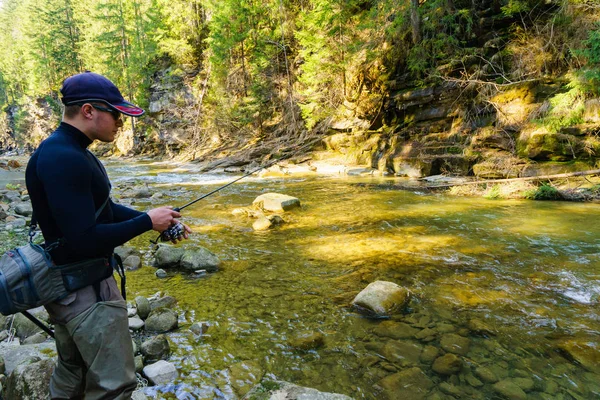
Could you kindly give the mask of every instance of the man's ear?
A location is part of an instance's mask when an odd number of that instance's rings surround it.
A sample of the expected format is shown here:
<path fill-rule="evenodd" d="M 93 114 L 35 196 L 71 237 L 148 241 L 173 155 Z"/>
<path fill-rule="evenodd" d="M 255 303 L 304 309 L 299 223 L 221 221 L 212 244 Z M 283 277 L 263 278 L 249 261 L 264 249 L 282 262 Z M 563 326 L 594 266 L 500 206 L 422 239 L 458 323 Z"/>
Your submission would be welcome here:
<path fill-rule="evenodd" d="M 94 109 L 91 104 L 87 103 L 86 103 L 81 106 L 81 113 L 85 119 L 92 119 L 93 115 L 93 111 Z"/>

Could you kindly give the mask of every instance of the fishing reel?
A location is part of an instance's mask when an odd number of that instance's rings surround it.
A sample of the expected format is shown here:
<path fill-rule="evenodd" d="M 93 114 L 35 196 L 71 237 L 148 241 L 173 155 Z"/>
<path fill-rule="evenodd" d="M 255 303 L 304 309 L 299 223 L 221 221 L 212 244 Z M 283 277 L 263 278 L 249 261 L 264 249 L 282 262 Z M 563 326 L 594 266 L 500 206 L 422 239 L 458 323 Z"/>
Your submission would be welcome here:
<path fill-rule="evenodd" d="M 178 222 L 178 223 L 170 227 L 164 231 L 160 235 L 160 241 L 165 242 L 176 241 L 184 237 L 185 229 L 182 223 Z"/>

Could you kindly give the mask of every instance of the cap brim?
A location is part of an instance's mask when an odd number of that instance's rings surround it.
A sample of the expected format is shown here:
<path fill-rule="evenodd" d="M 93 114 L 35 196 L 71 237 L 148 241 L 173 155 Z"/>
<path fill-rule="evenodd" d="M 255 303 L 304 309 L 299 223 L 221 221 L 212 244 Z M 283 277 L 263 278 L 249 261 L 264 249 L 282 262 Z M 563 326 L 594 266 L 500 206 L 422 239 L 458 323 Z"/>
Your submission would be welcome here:
<path fill-rule="evenodd" d="M 115 104 L 109 103 L 109 105 L 115 109 L 123 114 L 134 117 L 139 117 L 145 113 L 145 111 L 139 107 L 135 105 L 128 102 L 123 102 Z"/>

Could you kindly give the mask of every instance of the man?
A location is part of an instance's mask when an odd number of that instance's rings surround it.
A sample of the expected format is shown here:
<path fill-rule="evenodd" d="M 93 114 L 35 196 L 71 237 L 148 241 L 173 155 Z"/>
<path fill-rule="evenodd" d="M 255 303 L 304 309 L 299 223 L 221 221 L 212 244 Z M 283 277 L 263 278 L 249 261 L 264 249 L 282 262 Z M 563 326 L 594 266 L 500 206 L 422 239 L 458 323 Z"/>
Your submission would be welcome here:
<path fill-rule="evenodd" d="M 62 101 L 65 106 L 62 122 L 49 138 L 42 142 L 29 161 L 26 172 L 26 182 L 36 220 L 40 227 L 47 245 L 54 247 L 50 252 L 55 264 L 60 265 L 102 257 L 111 257 L 114 248 L 151 229 L 161 232 L 176 223 L 180 214 L 169 207 L 160 207 L 144 213 L 113 203 L 109 196 L 111 187 L 106 171 L 99 161 L 87 148 L 93 141 L 112 142 L 119 128 L 123 126 L 121 114 L 138 117 L 145 113 L 142 109 L 125 101 L 117 87 L 105 77 L 88 71 L 65 79 L 61 89 Z M 110 267 L 100 281 L 75 291 L 63 299 L 45 306 L 55 327 L 58 362 L 51 379 L 50 389 L 51 399 L 129 399 L 136 386 L 136 381 L 131 338 L 129 334 L 126 304 L 118 289 Z M 192 231 L 185 225 L 184 238 Z"/>

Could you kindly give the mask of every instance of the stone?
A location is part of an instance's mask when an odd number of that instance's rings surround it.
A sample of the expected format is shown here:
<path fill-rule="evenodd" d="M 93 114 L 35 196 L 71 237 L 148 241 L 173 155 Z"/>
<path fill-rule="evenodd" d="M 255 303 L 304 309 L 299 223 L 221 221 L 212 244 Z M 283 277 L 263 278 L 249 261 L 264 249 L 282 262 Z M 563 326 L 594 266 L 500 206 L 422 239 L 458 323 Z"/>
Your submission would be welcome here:
<path fill-rule="evenodd" d="M 205 270 L 209 272 L 216 272 L 221 263 L 220 259 L 213 253 L 203 247 L 199 246 L 192 250 L 186 250 L 182 256 L 180 262 L 180 266 L 185 269 L 190 271 Z"/>
<path fill-rule="evenodd" d="M 125 259 L 123 261 L 123 265 L 126 270 L 130 270 L 133 271 L 139 269 L 141 266 L 141 260 L 139 256 L 134 255 L 130 255 Z"/>
<path fill-rule="evenodd" d="M 161 360 L 166 360 L 170 357 L 171 351 L 170 346 L 166 336 L 161 334 L 155 337 L 151 338 L 141 344 L 141 354 L 143 355 L 145 363 L 152 363 Z"/>
<path fill-rule="evenodd" d="M 190 331 L 197 335 L 204 335 L 208 330 L 209 326 L 207 323 L 203 323 L 195 322 L 197 323 L 193 323 L 190 327 Z"/>
<path fill-rule="evenodd" d="M 177 266 L 179 265 L 180 261 L 184 254 L 184 250 L 183 248 L 171 246 L 166 244 L 160 243 L 154 255 L 154 266 L 158 268 L 167 268 Z"/>
<path fill-rule="evenodd" d="M 558 345 L 559 348 L 569 359 L 578 363 L 590 372 L 600 373 L 600 349 L 598 348 L 597 339 L 589 338 L 576 339 L 568 340 L 563 342 Z"/>
<path fill-rule="evenodd" d="M 437 347 L 429 345 L 425 346 L 422 352 L 419 360 L 425 364 L 431 364 L 437 358 L 439 354 L 439 350 Z"/>
<path fill-rule="evenodd" d="M 131 197 L 138 199 L 144 199 L 149 198 L 153 195 L 152 194 L 150 190 L 147 186 L 143 186 L 141 187 L 137 187 L 132 190 Z"/>
<path fill-rule="evenodd" d="M 22 314 L 18 313 L 13 316 L 13 326 L 19 339 L 23 340 L 30 336 L 34 335 L 35 333 L 42 332 L 40 328 Z M 47 324 L 49 317 L 47 313 L 43 307 L 38 307 L 38 308 L 30 310 L 29 311 L 32 315 L 41 321 Z"/>
<path fill-rule="evenodd" d="M 449 353 L 437 358 L 434 362 L 432 366 L 433 371 L 441 375 L 451 375 L 456 374 L 460 372 L 463 364 L 463 362 L 457 355 L 450 353 Z"/>
<path fill-rule="evenodd" d="M 48 341 L 38 344 L 20 345 L 14 346 L 2 347 L 1 351 L 4 362 L 6 375 L 10 375 L 13 370 L 25 360 L 53 359 L 56 355 L 56 347 L 54 341 Z"/>
<path fill-rule="evenodd" d="M 47 338 L 47 334 L 42 332 L 38 332 L 31 336 L 30 336 L 23 340 L 23 345 L 32 344 L 39 344 L 45 342 Z"/>
<path fill-rule="evenodd" d="M 31 203 L 27 202 L 24 202 L 20 203 L 14 204 L 14 209 L 16 214 L 27 217 L 31 216 L 33 212 L 32 208 Z"/>
<path fill-rule="evenodd" d="M 393 321 L 381 321 L 373 331 L 377 335 L 381 337 L 388 337 L 394 339 L 405 339 L 414 337 L 420 330 L 416 329 L 405 323 Z"/>
<path fill-rule="evenodd" d="M 395 313 L 400 311 L 407 305 L 410 300 L 410 292 L 406 289 L 392 282 L 382 281 L 375 281 L 370 284 L 356 296 L 352 303 L 360 311 L 372 316 L 379 317 L 388 317 Z"/>
<path fill-rule="evenodd" d="M 469 352 L 470 348 L 470 339 L 456 334 L 444 334 L 440 340 L 440 344 L 443 349 L 448 352 L 458 354 L 464 356 Z"/>
<path fill-rule="evenodd" d="M 126 246 L 117 246 L 119 247 L 115 248 L 114 253 L 120 256 L 122 260 L 126 260 L 129 256 L 133 255 L 137 256 L 141 258 L 141 253 L 136 249 L 132 247 Z"/>
<path fill-rule="evenodd" d="M 137 356 L 135 356 L 134 359 L 135 369 L 136 373 L 141 373 L 143 370 L 144 365 L 143 360 L 143 356 L 139 355 Z"/>
<path fill-rule="evenodd" d="M 527 392 L 533 391 L 535 384 L 533 380 L 528 378 L 517 377 L 510 380 L 519 387 L 524 391 Z"/>
<path fill-rule="evenodd" d="M 160 361 L 144 367 L 143 370 L 144 375 L 147 377 L 152 384 L 157 385 L 166 384 L 171 382 L 178 377 L 178 373 L 176 368 L 173 364 L 163 360 Z"/>
<path fill-rule="evenodd" d="M 352 398 L 342 394 L 325 392 L 321 392 L 313 388 L 304 387 L 298 386 L 288 382 L 283 381 L 263 380 L 261 383 L 251 389 L 243 398 L 243 400 L 254 400 L 254 399 L 269 400 L 352 400 Z"/>
<path fill-rule="evenodd" d="M 142 319 L 145 320 L 151 312 L 151 308 L 149 300 L 145 297 L 141 296 L 136 296 L 135 300 L 137 311 L 138 316 Z"/>
<path fill-rule="evenodd" d="M 178 316 L 174 311 L 162 308 L 152 311 L 146 320 L 145 325 L 146 331 L 153 332 L 157 332 L 161 333 L 170 331 L 178 327 Z"/>
<path fill-rule="evenodd" d="M 282 194 L 276 193 L 267 193 L 257 197 L 253 202 L 253 204 L 261 204 L 262 208 L 268 211 L 276 212 L 280 212 L 287 211 L 300 206 L 300 200 L 294 197 Z"/>
<path fill-rule="evenodd" d="M 498 393 L 503 396 L 509 400 L 527 400 L 527 394 L 517 385 L 513 382 L 509 380 L 504 380 L 494 384 L 493 387 L 494 391 Z"/>
<path fill-rule="evenodd" d="M 417 367 L 413 367 L 388 376 L 379 381 L 376 385 L 382 389 L 382 398 L 390 400 L 404 399 L 419 400 L 425 399 L 430 390 L 434 385 L 433 381 Z"/>
<path fill-rule="evenodd" d="M 480 379 L 485 383 L 494 383 L 498 382 L 498 379 L 494 372 L 490 370 L 490 369 L 486 367 L 481 366 L 476 368 L 474 372 L 476 376 Z"/>
<path fill-rule="evenodd" d="M 164 297 L 154 298 L 150 299 L 149 302 L 151 311 L 156 310 L 162 308 L 172 308 L 176 306 L 177 305 L 177 301 L 174 297 L 170 296 L 162 296 Z"/>
<path fill-rule="evenodd" d="M 6 389 L 5 394 L 7 399 L 35 400 L 48 399 L 50 377 L 54 369 L 55 361 L 48 359 L 44 359 L 28 363 L 24 363 L 16 367 L 9 376 L 6 382 Z"/>
<path fill-rule="evenodd" d="M 471 333 L 484 336 L 494 336 L 496 331 L 484 322 L 478 319 L 472 319 L 467 322 L 467 327 Z"/>
<path fill-rule="evenodd" d="M 273 224 L 270 219 L 264 216 L 260 216 L 252 225 L 253 230 L 258 231 L 265 231 L 269 229 L 273 226 Z"/>
<path fill-rule="evenodd" d="M 423 350 L 422 345 L 405 341 L 388 341 L 383 347 L 381 351 L 383 356 L 389 361 L 402 366 L 414 366 L 419 364 L 421 354 Z"/>
<path fill-rule="evenodd" d="M 441 382 L 439 386 L 440 390 L 444 393 L 454 397 L 457 398 L 463 398 L 463 394 L 464 394 L 460 388 L 454 385 L 447 382 Z"/>
<path fill-rule="evenodd" d="M 259 365 L 251 361 L 246 360 L 232 365 L 228 369 L 229 382 L 232 388 L 240 397 L 246 394 L 257 384 L 263 379 L 264 372 Z"/>
<path fill-rule="evenodd" d="M 135 317 L 130 317 L 132 318 L 128 318 L 129 328 L 130 329 L 134 331 L 136 331 L 140 330 L 144 327 L 145 323 L 144 322 L 141 318 Z"/>
<path fill-rule="evenodd" d="M 297 334 L 287 342 L 294 348 L 300 350 L 310 350 L 315 349 L 321 347 L 325 345 L 325 339 L 323 334 L 319 332 L 303 332 Z"/>
<path fill-rule="evenodd" d="M 165 270 L 161 269 L 157 269 L 155 273 L 155 276 L 160 279 L 168 277 L 167 276 L 167 274 Z"/>

